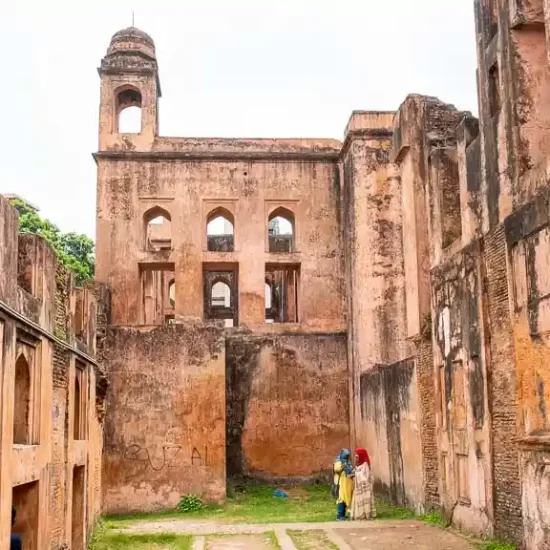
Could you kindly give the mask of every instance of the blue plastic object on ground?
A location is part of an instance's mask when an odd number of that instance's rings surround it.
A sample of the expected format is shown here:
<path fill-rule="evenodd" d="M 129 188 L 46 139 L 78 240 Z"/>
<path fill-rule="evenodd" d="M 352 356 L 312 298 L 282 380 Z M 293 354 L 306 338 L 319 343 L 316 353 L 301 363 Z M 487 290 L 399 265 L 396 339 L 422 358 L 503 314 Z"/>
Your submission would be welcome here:
<path fill-rule="evenodd" d="M 278 489 L 274 491 L 274 495 L 275 497 L 284 498 L 288 498 L 288 494 L 285 492 L 279 489 Z"/>

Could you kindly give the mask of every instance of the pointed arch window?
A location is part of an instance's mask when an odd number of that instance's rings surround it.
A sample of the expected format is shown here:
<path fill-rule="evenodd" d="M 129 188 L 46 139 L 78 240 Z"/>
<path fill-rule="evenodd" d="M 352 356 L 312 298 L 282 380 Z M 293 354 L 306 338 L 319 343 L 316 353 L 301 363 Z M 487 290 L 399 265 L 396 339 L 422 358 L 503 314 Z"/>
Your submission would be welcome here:
<path fill-rule="evenodd" d="M 295 217 L 293 212 L 283 207 L 279 207 L 270 214 L 268 221 L 268 230 L 269 252 L 274 253 L 289 253 L 295 251 Z"/>
<path fill-rule="evenodd" d="M 207 250 L 214 252 L 234 252 L 234 217 L 232 213 L 226 209 L 221 207 L 215 209 L 208 214 L 207 219 Z"/>
<path fill-rule="evenodd" d="M 172 250 L 171 227 L 171 217 L 169 212 L 161 207 L 155 206 L 147 211 L 144 215 L 144 235 L 145 249 L 154 252 L 168 250 Z"/>

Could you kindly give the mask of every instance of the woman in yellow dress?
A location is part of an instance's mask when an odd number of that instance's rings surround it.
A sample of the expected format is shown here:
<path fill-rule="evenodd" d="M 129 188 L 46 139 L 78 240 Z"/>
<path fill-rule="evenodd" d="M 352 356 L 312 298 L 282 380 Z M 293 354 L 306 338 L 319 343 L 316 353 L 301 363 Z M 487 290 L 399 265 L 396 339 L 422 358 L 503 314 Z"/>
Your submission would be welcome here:
<path fill-rule="evenodd" d="M 353 492 L 353 468 L 351 462 L 350 450 L 343 449 L 335 461 L 333 466 L 334 478 L 333 485 L 337 490 L 337 520 L 341 521 L 346 519 L 346 512 L 351 507 Z"/>

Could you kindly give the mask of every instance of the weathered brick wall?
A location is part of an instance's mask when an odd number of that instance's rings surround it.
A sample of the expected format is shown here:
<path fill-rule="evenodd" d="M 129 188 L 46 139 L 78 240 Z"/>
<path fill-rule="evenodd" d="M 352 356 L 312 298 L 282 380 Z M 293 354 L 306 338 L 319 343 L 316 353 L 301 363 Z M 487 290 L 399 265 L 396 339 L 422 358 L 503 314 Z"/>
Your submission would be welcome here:
<path fill-rule="evenodd" d="M 349 398 L 346 341 L 346 334 L 314 334 L 256 335 L 243 333 L 228 336 L 226 344 L 227 458 L 227 473 L 229 477 L 275 480 L 302 480 L 322 476 L 331 468 L 332 461 L 340 449 L 349 445 Z"/>
<path fill-rule="evenodd" d="M 52 399 L 53 403 L 52 416 L 52 447 L 49 488 L 50 500 L 49 507 L 51 531 L 51 548 L 56 548 L 65 542 L 66 520 L 67 514 L 70 510 L 69 491 L 67 486 L 68 424 L 68 390 L 69 356 L 66 350 L 56 343 L 53 348 L 54 353 L 53 360 L 53 390 Z"/>
<path fill-rule="evenodd" d="M 484 245 L 484 257 L 486 281 L 486 291 L 490 328 L 489 348 L 490 352 L 490 406 L 492 421 L 493 483 L 494 512 L 495 534 L 500 537 L 520 541 L 523 529 L 518 447 L 516 441 L 517 434 L 516 385 L 514 354 L 510 317 L 507 270 L 507 249 L 504 228 L 499 226 L 486 235 Z"/>
<path fill-rule="evenodd" d="M 420 410 L 420 434 L 422 446 L 422 469 L 424 488 L 424 504 L 427 509 L 438 508 L 440 504 L 439 483 L 439 469 L 438 448 L 436 432 L 436 417 L 434 413 L 436 409 L 436 395 L 435 388 L 432 344 L 430 339 L 431 327 L 428 323 L 425 327 L 425 333 L 417 345 L 417 375 Z"/>
<path fill-rule="evenodd" d="M 225 495 L 225 350 L 222 327 L 214 325 L 185 323 L 156 327 L 109 327 L 104 345 L 104 355 L 109 358 L 108 374 L 110 382 L 107 398 L 102 476 L 103 496 L 103 512 L 110 513 L 151 510 L 175 507 L 183 494 L 195 492 L 207 500 L 221 500 Z"/>

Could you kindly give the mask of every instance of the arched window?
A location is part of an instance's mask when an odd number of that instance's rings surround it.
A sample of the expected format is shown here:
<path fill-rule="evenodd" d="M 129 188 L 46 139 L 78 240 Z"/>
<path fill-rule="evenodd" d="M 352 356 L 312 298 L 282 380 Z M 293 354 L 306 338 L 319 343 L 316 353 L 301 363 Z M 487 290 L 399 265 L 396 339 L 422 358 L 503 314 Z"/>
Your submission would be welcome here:
<path fill-rule="evenodd" d="M 141 132 L 142 120 L 142 97 L 140 92 L 136 89 L 131 87 L 119 91 L 116 97 L 117 131 L 119 133 L 139 134 Z"/>
<path fill-rule="evenodd" d="M 207 250 L 219 252 L 234 252 L 234 218 L 230 211 L 223 208 L 218 208 L 210 212 L 207 218 Z"/>
<path fill-rule="evenodd" d="M 206 319 L 223 319 L 226 327 L 238 326 L 238 270 L 221 271 L 214 269 L 208 269 L 203 272 L 204 296 L 204 311 Z"/>
<path fill-rule="evenodd" d="M 269 252 L 294 252 L 295 248 L 295 221 L 294 214 L 289 210 L 283 207 L 281 207 L 274 210 L 269 216 L 268 225 Z"/>
<path fill-rule="evenodd" d="M 212 285 L 211 296 L 211 304 L 213 308 L 219 307 L 223 308 L 227 308 L 231 307 L 231 290 L 228 284 L 222 281 L 218 281 Z"/>
<path fill-rule="evenodd" d="M 31 391 L 31 375 L 29 365 L 25 357 L 22 353 L 16 361 L 15 370 L 14 414 L 14 425 L 13 444 L 28 445 L 31 443 L 30 427 Z"/>
<path fill-rule="evenodd" d="M 146 250 L 153 251 L 171 250 L 172 246 L 171 239 L 171 216 L 167 211 L 159 207 L 153 207 L 144 214 L 144 229 L 145 235 L 144 237 Z"/>

